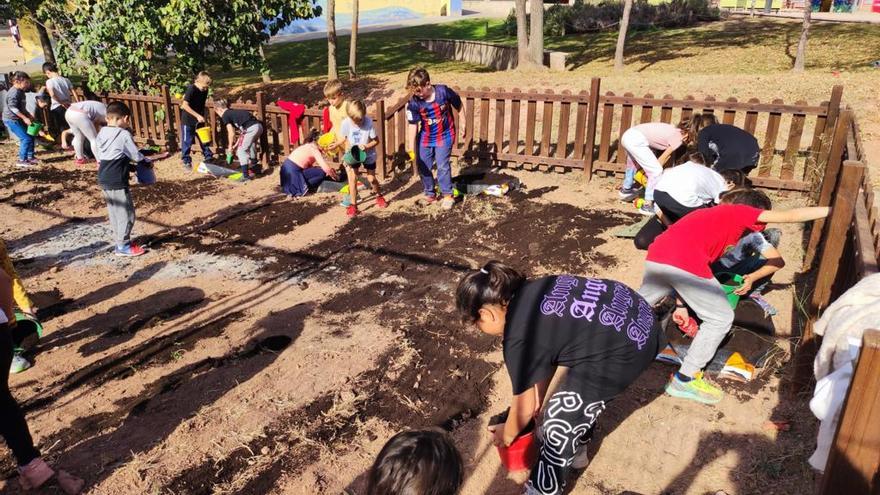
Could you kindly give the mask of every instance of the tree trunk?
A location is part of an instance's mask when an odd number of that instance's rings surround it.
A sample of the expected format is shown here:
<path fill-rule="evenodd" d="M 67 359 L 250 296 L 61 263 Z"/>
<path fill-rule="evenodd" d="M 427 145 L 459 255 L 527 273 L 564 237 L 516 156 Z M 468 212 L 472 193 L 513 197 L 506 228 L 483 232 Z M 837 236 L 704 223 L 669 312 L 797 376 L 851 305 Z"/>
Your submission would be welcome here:
<path fill-rule="evenodd" d="M 515 12 L 517 24 L 517 41 L 518 67 L 524 68 L 532 65 L 529 53 L 528 26 L 528 19 L 526 9 L 526 0 L 516 0 L 515 5 Z"/>
<path fill-rule="evenodd" d="M 615 70 L 621 70 L 624 68 L 624 49 L 628 27 L 629 20 L 632 7 L 632 0 L 625 0 L 623 13 L 621 18 L 619 31 L 615 54 Z"/>
<path fill-rule="evenodd" d="M 328 79 L 338 79 L 338 74 L 336 58 L 336 52 L 337 40 L 335 22 L 335 0 L 327 0 L 327 10 L 326 14 L 327 24 L 328 56 Z"/>
<path fill-rule="evenodd" d="M 261 44 L 258 49 L 259 55 L 261 59 L 264 68 L 261 72 L 262 80 L 263 83 L 268 83 L 272 82 L 269 66 L 265 55 L 263 46 Z"/>
<path fill-rule="evenodd" d="M 544 61 L 543 18 L 544 11 L 543 0 L 530 0 L 530 27 L 529 52 L 532 63 L 538 66 L 542 66 Z"/>
<path fill-rule="evenodd" d="M 54 52 L 52 45 L 50 36 L 45 26 L 39 21 L 35 11 L 30 11 L 30 18 L 35 25 L 39 36 L 43 52 L 44 52 L 44 62 L 56 63 Z"/>
<path fill-rule="evenodd" d="M 357 71 L 356 67 L 357 59 L 357 45 L 359 16 L 359 0 L 353 0 L 353 13 L 351 31 L 349 57 L 349 66 L 348 71 L 350 80 L 357 78 Z"/>
<path fill-rule="evenodd" d="M 799 41 L 793 69 L 794 72 L 803 72 L 805 67 L 805 54 L 811 22 L 812 4 L 810 0 L 805 0 L 804 7 L 804 17 L 802 31 Z"/>

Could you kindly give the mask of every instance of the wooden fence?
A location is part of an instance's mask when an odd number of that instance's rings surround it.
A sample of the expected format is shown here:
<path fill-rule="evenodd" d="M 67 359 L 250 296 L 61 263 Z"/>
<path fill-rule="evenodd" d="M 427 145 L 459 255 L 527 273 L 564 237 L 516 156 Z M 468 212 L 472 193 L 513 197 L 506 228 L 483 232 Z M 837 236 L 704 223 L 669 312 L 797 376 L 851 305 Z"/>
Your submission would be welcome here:
<path fill-rule="evenodd" d="M 737 125 L 755 134 L 762 146 L 761 162 L 750 178 L 758 187 L 805 192 L 811 191 L 822 179 L 840 106 L 842 87 L 834 87 L 827 102 L 812 106 L 803 101 L 787 104 L 779 99 L 765 104 L 754 98 L 744 102 L 734 98 L 720 99 L 643 95 L 601 93 L 601 79 L 593 78 L 587 91 L 553 91 L 456 88 L 463 100 L 466 119 L 456 112 L 456 129 L 466 128 L 468 139 L 457 143 L 453 153 L 461 161 L 535 167 L 583 170 L 588 179 L 596 172 L 616 173 L 624 170 L 626 157 L 618 138 L 633 125 L 653 121 L 675 123 L 698 112 L 715 114 L 720 122 Z M 136 141 L 173 148 L 179 140 L 177 131 L 181 101 L 173 98 L 164 87 L 158 95 L 124 93 L 104 95 L 102 101 L 124 101 L 133 109 L 133 131 Z M 395 102 L 377 101 L 367 112 L 376 121 L 379 136 L 378 167 L 380 176 L 386 178 L 407 161 L 404 151 L 407 137 L 406 101 L 405 97 Z M 290 143 L 287 112 L 266 102 L 263 93 L 258 92 L 255 101 L 234 102 L 231 107 L 253 111 L 267 126 L 259 151 L 263 163 L 280 160 L 298 143 Z M 320 128 L 321 109 L 308 107 L 301 123 L 301 135 L 313 127 Z M 225 130 L 221 128 L 208 102 L 209 120 L 218 145 L 226 142 Z"/>

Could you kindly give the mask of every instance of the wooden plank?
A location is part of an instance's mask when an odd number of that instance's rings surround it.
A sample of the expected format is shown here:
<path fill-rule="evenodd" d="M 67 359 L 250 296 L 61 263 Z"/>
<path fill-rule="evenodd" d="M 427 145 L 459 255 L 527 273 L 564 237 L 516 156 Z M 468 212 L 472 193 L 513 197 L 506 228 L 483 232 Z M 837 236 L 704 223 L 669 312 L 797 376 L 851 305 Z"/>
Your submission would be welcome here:
<path fill-rule="evenodd" d="M 162 99 L 165 111 L 165 128 L 166 148 L 169 152 L 177 150 L 176 149 L 177 140 L 175 138 L 177 134 L 174 129 L 172 115 L 173 109 L 169 87 L 166 85 L 162 85 Z"/>
<path fill-rule="evenodd" d="M 680 117 L 679 121 L 687 121 L 692 117 L 694 108 L 697 103 L 692 95 L 687 95 L 681 103 L 682 108 Z"/>
<path fill-rule="evenodd" d="M 876 494 L 880 489 L 880 478 L 876 475 L 880 469 L 880 330 L 867 330 L 863 336 L 860 354 L 840 415 L 839 423 L 825 468 L 820 491 L 820 495 L 853 494 Z"/>
<path fill-rule="evenodd" d="M 465 144 L 465 148 L 469 149 L 474 140 L 475 122 L 475 99 L 469 97 L 465 99 L 465 107 L 466 111 L 465 120 L 465 125 L 467 140 Z M 468 90 L 473 90 L 469 86 Z"/>
<path fill-rule="evenodd" d="M 734 125 L 735 123 L 736 116 L 737 112 L 736 109 L 725 109 L 723 113 L 722 124 Z M 735 104 L 739 102 L 736 97 L 729 97 L 726 101 L 731 104 Z"/>
<path fill-rule="evenodd" d="M 792 117 L 787 143 L 783 160 L 783 164 L 781 172 L 781 178 L 786 180 L 794 178 L 795 163 L 800 146 L 800 144 L 803 133 L 806 116 L 802 114 L 794 114 Z M 796 103 L 807 104 L 803 100 Z"/>
<path fill-rule="evenodd" d="M 537 91 L 533 89 L 528 91 L 528 96 L 526 120 L 526 130 L 524 154 L 527 155 L 534 155 L 535 153 L 534 147 L 535 129 L 537 124 L 536 119 L 536 107 L 537 103 L 535 99 L 537 96 Z"/>
<path fill-rule="evenodd" d="M 511 103 L 509 136 L 508 153 L 519 154 L 519 132 L 520 116 L 521 92 L 518 88 L 514 88 L 513 91 L 514 98 L 512 98 Z"/>
<path fill-rule="evenodd" d="M 575 131 L 573 156 L 576 160 L 584 157 L 584 150 L 588 148 L 588 152 L 591 156 L 592 145 L 585 142 L 586 136 L 586 129 L 588 114 L 590 108 L 589 104 L 581 103 L 577 103 L 575 113 Z"/>
<path fill-rule="evenodd" d="M 744 130 L 748 131 L 749 133 L 754 135 L 756 130 L 757 123 L 758 117 L 758 110 L 747 110 L 744 125 Z M 747 102 L 751 105 L 756 106 L 759 104 L 759 100 L 755 98 L 752 98 Z"/>
<path fill-rule="evenodd" d="M 489 113 L 489 106 L 490 100 L 486 97 L 480 99 L 480 122 L 479 133 L 480 146 L 485 148 L 488 144 Z M 489 93 L 488 88 L 484 88 L 484 93 Z"/>
<path fill-rule="evenodd" d="M 538 165 L 556 166 L 569 168 L 580 169 L 584 167 L 584 160 L 579 160 L 538 155 L 528 155 L 509 153 L 491 153 L 487 151 L 481 152 L 476 150 L 471 153 L 486 159 L 494 158 L 502 162 L 509 162 L 521 165 L 525 164 Z M 460 156 L 465 152 L 457 151 L 452 155 Z"/>
<path fill-rule="evenodd" d="M 610 147 L 614 110 L 614 104 L 611 103 L 603 104 L 603 112 L 598 161 L 608 161 L 610 158 Z M 612 95 L 614 94 L 608 91 L 607 95 Z"/>
<path fill-rule="evenodd" d="M 386 119 L 385 110 L 385 101 L 381 99 L 375 103 L 375 112 L 376 116 L 374 122 L 374 127 L 376 130 L 378 142 L 376 147 L 377 165 L 380 175 L 380 180 L 385 181 L 388 177 L 389 173 L 387 165 L 386 146 L 387 142 L 386 140 L 385 123 Z M 285 137 L 285 149 L 287 149 L 287 140 Z"/>
<path fill-rule="evenodd" d="M 652 121 L 653 115 L 653 106 L 649 105 L 643 105 L 641 108 L 640 123 L 647 123 Z M 646 94 L 645 97 L 647 100 L 648 98 L 653 99 L 653 94 Z"/>
<path fill-rule="evenodd" d="M 554 103 L 551 101 L 544 101 L 543 106 L 542 123 L 541 127 L 542 131 L 542 137 L 540 149 L 540 154 L 543 156 L 550 156 L 550 146 L 551 134 L 553 127 L 553 107 Z M 553 90 L 546 90 L 545 94 L 553 94 Z"/>
<path fill-rule="evenodd" d="M 841 113 L 838 119 L 830 145 L 829 158 L 825 170 L 817 203 L 818 206 L 831 206 L 832 196 L 837 186 L 838 178 L 841 167 L 843 152 L 849 128 L 849 123 L 853 113 L 848 110 Z M 805 253 L 803 265 L 804 272 L 811 269 L 825 229 L 825 219 L 820 219 L 812 223 L 810 236 Z"/>
<path fill-rule="evenodd" d="M 495 152 L 497 153 L 503 151 L 504 139 L 505 113 L 505 100 L 501 99 L 495 101 L 495 128 L 494 132 L 495 144 Z"/>
<path fill-rule="evenodd" d="M 585 164 L 584 166 L 588 181 L 592 178 L 594 155 L 594 149 L 596 137 L 597 121 L 599 108 L 600 88 L 600 79 L 595 77 L 591 79 L 590 100 L 589 107 L 587 110 L 588 116 L 587 131 L 583 144 L 585 156 Z M 580 150 L 582 140 L 576 139 L 576 149 Z M 578 128 L 581 127 L 579 115 Z"/>
<path fill-rule="evenodd" d="M 839 181 L 834 194 L 834 201 L 831 215 L 827 223 L 827 232 L 819 263 L 814 292 L 810 302 L 809 314 L 816 315 L 829 305 L 832 294 L 832 288 L 839 272 L 849 262 L 841 259 L 847 237 L 847 233 L 853 220 L 855 202 L 865 168 L 863 163 L 851 161 L 845 161 L 842 167 Z M 815 337 L 811 335 L 804 335 L 802 340 L 809 340 Z"/>
<path fill-rule="evenodd" d="M 670 104 L 665 104 L 661 106 L 660 121 L 664 123 L 671 123 L 672 119 L 673 112 L 673 108 Z M 672 99 L 672 95 L 664 95 L 664 100 L 668 100 Z"/>
<path fill-rule="evenodd" d="M 769 176 L 771 169 L 774 155 L 781 117 L 781 113 L 777 112 L 771 112 L 768 119 L 768 124 L 764 144 L 761 151 L 761 159 L 758 171 L 758 176 Z M 777 99 L 773 102 L 781 102 L 782 100 Z"/>
<path fill-rule="evenodd" d="M 715 96 L 707 95 L 703 103 L 703 108 L 700 113 L 714 115 L 714 105 L 716 101 Z"/>
<path fill-rule="evenodd" d="M 872 224 L 866 204 L 867 199 L 863 191 L 859 191 L 858 197 L 856 201 L 854 217 L 854 226 L 855 242 L 857 254 L 857 272 L 860 279 L 878 272 L 878 260 L 876 254 L 876 247 L 872 228 Z"/>
<path fill-rule="evenodd" d="M 679 107 L 691 109 L 698 108 L 715 111 L 731 110 L 776 113 L 800 113 L 808 115 L 826 115 L 827 108 L 820 106 L 811 106 L 787 105 L 781 100 L 775 100 L 770 104 L 762 104 L 757 101 L 741 102 L 734 103 L 726 101 L 696 100 L 691 96 L 687 96 L 683 99 L 669 99 L 665 97 L 663 99 L 628 96 L 626 94 L 622 96 L 603 96 L 600 103 L 613 103 L 619 105 L 641 106 L 646 105 L 662 107 L 662 106 Z"/>
<path fill-rule="evenodd" d="M 568 145 L 569 123 L 571 112 L 571 103 L 566 101 L 560 104 L 560 109 L 559 126 L 555 156 L 559 158 L 567 158 L 568 154 Z M 565 95 L 570 95 L 570 91 L 566 90 L 562 92 Z"/>
<path fill-rule="evenodd" d="M 618 136 L 618 146 L 616 160 L 619 163 L 626 163 L 626 153 L 623 147 L 621 138 L 625 131 L 631 127 L 633 107 L 631 104 L 624 104 L 621 109 L 621 113 Z M 627 93 L 623 96 L 631 96 L 631 93 Z"/>

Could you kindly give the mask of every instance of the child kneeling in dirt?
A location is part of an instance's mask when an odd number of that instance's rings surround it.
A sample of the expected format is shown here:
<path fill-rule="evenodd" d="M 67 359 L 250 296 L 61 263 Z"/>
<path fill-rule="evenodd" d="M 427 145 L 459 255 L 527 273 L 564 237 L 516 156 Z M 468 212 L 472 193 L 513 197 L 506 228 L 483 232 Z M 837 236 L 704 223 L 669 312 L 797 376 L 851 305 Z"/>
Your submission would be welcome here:
<path fill-rule="evenodd" d="M 458 495 L 464 479 L 463 461 L 460 454 L 448 434 L 441 429 L 433 428 L 422 430 L 404 431 L 393 436 L 381 450 L 369 472 L 367 495 L 406 495 L 410 494 L 429 495 Z"/>
<path fill-rule="evenodd" d="M 290 197 L 297 197 L 304 196 L 312 189 L 316 187 L 328 176 L 334 179 L 338 179 L 337 171 L 328 165 L 317 142 L 318 130 L 312 129 L 302 145 L 294 149 L 282 165 L 280 171 L 280 183 L 282 191 Z"/>
<path fill-rule="evenodd" d="M 99 161 L 98 180 L 107 204 L 111 226 L 114 231 L 116 245 L 115 252 L 116 256 L 140 256 L 146 252 L 143 248 L 129 240 L 135 220 L 135 210 L 129 188 L 129 175 L 132 169 L 131 162 L 135 161 L 140 165 L 151 166 L 150 161 L 141 154 L 135 144 L 129 131 L 131 111 L 124 103 L 114 102 L 107 105 L 106 116 L 107 126 L 102 128 L 95 139 L 96 157 Z"/>
<path fill-rule="evenodd" d="M 338 135 L 337 147 L 347 150 L 344 161 L 349 187 L 349 193 L 343 201 L 343 205 L 347 207 L 347 216 L 356 216 L 359 212 L 357 206 L 358 198 L 357 185 L 361 167 L 365 170 L 365 174 L 376 197 L 376 205 L 380 208 L 387 208 L 387 202 L 381 194 L 378 181 L 375 174 L 377 157 L 376 147 L 379 143 L 372 119 L 366 115 L 366 106 L 361 100 L 355 100 L 348 103 L 347 110 L 348 118 L 343 120 Z M 365 157 L 362 162 L 359 155 L 361 151 L 365 152 Z"/>
<path fill-rule="evenodd" d="M 760 191 L 749 189 L 727 193 L 719 206 L 692 212 L 671 226 L 648 247 L 644 276 L 639 292 L 651 305 L 657 304 L 668 295 L 677 294 L 676 308 L 673 318 L 677 321 L 688 321 L 688 306 L 702 323 L 679 369 L 665 386 L 666 394 L 709 404 L 719 403 L 723 396 L 722 390 L 704 379 L 702 369 L 708 364 L 732 326 L 734 314 L 722 285 L 713 277 L 711 264 L 720 258 L 728 248 L 736 245 L 746 232 L 759 232 L 765 229 L 767 223 L 799 223 L 826 217 L 830 210 L 826 207 L 797 208 L 785 211 L 771 211 L 769 199 Z M 746 282 L 736 293 L 746 294 L 754 283 L 779 269 L 775 262 L 763 266 L 747 276 Z"/>
<path fill-rule="evenodd" d="M 227 137 L 229 141 L 227 154 L 232 155 L 235 151 L 239 160 L 242 176 L 240 180 L 244 182 L 249 180 L 255 176 L 255 172 L 248 167 L 252 160 L 256 163 L 256 144 L 263 132 L 263 126 L 254 116 L 251 112 L 244 110 L 229 109 L 228 102 L 224 99 L 214 100 L 214 108 L 221 121 L 227 128 Z M 235 129 L 239 129 L 240 137 L 235 141 Z"/>
<path fill-rule="evenodd" d="M 478 271 L 465 276 L 458 285 L 456 296 L 457 308 L 465 322 L 473 324 L 485 333 L 503 338 L 504 359 L 513 387 L 513 398 L 505 424 L 491 427 L 495 444 L 509 446 L 541 410 L 543 419 L 540 451 L 524 493 L 535 494 L 560 494 L 563 490 L 569 465 L 578 469 L 586 467 L 586 444 L 590 440 L 595 422 L 607 403 L 626 389 L 651 363 L 664 343 L 663 333 L 651 306 L 636 291 L 617 281 L 567 275 L 549 276 L 528 281 L 516 270 L 500 262 L 491 261 Z M 558 387 L 547 396 L 548 386 L 556 373 L 560 373 Z"/>

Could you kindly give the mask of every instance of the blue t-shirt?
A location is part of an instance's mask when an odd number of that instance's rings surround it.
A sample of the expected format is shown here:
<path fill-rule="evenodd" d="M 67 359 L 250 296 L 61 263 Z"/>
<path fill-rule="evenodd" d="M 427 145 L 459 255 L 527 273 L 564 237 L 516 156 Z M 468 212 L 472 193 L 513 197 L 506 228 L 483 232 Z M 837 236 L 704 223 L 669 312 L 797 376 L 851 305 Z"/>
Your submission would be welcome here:
<path fill-rule="evenodd" d="M 348 146 L 358 146 L 362 148 L 371 142 L 372 140 L 377 139 L 377 135 L 371 119 L 365 116 L 359 126 L 350 118 L 345 118 L 341 124 L 341 135 L 348 140 Z M 375 163 L 377 155 L 375 146 L 366 150 L 367 156 L 366 163 Z"/>
<path fill-rule="evenodd" d="M 407 106 L 407 119 L 411 124 L 421 123 L 418 136 L 419 147 L 436 147 L 453 146 L 455 139 L 455 125 L 452 108 L 460 109 L 462 104 L 460 96 L 456 92 L 444 85 L 434 85 L 434 101 L 428 102 L 416 97 L 411 98 Z"/>

